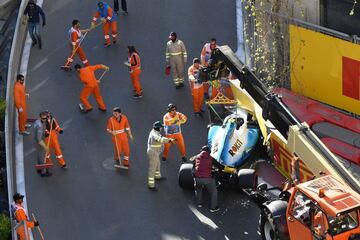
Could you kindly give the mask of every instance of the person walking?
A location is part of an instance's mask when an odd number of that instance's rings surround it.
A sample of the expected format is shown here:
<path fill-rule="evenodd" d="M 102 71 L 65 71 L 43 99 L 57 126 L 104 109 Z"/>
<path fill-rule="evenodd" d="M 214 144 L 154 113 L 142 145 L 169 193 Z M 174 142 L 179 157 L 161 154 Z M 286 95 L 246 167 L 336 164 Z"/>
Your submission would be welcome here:
<path fill-rule="evenodd" d="M 14 202 L 11 205 L 11 210 L 13 217 L 16 221 L 18 223 L 22 223 L 20 222 L 24 221 L 26 228 L 26 233 L 24 228 L 24 224 L 22 224 L 16 229 L 17 239 L 20 240 L 25 240 L 30 239 L 30 234 L 29 229 L 40 226 L 38 221 L 31 221 L 29 220 L 24 207 L 23 206 L 23 200 L 24 196 L 18 193 L 14 193 L 13 198 Z"/>
<path fill-rule="evenodd" d="M 184 66 L 187 61 L 187 55 L 186 48 L 184 44 L 181 40 L 177 39 L 177 35 L 175 32 L 171 32 L 169 36 L 169 40 L 167 43 L 165 56 L 166 54 L 166 66 L 171 68 L 172 75 L 175 86 L 177 89 L 182 87 L 184 83 Z"/>
<path fill-rule="evenodd" d="M 149 159 L 148 182 L 148 189 L 157 191 L 156 190 L 155 184 L 155 180 L 166 180 L 166 177 L 161 176 L 160 167 L 160 155 L 163 149 L 163 144 L 166 143 L 175 143 L 175 139 L 169 138 L 162 136 L 160 131 L 163 127 L 163 126 L 160 121 L 156 121 L 153 125 L 153 128 L 150 133 L 148 138 L 147 145 L 147 155 Z"/>
<path fill-rule="evenodd" d="M 128 46 L 128 57 L 127 62 L 123 63 L 129 68 L 131 81 L 134 88 L 135 95 L 132 97 L 137 98 L 142 98 L 142 88 L 140 83 L 141 63 L 139 55 L 134 46 Z"/>
<path fill-rule="evenodd" d="M 121 7 L 124 15 L 128 15 L 127 6 L 127 1 L 125 0 L 121 0 Z M 117 12 L 119 11 L 119 2 L 118 0 L 114 0 L 114 11 Z"/>
<path fill-rule="evenodd" d="M 39 49 L 42 49 L 42 41 L 40 31 L 40 16 L 41 14 L 43 28 L 46 24 L 45 15 L 41 7 L 36 4 L 34 0 L 29 0 L 27 5 L 23 13 L 25 15 L 27 15 L 28 19 L 28 31 L 30 36 L 32 40 L 32 46 L 34 46 L 38 44 Z"/>
<path fill-rule="evenodd" d="M 61 69 L 66 70 L 71 70 L 71 64 L 72 64 L 74 60 L 75 54 L 77 54 L 82 62 L 85 66 L 89 66 L 89 62 L 81 45 L 82 42 L 85 37 L 84 33 L 86 34 L 91 30 L 89 29 L 80 29 L 80 24 L 79 20 L 76 19 L 72 21 L 72 26 L 68 32 L 70 45 L 72 50 L 64 66 L 61 67 Z"/>
<path fill-rule="evenodd" d="M 193 64 L 189 67 L 188 71 L 188 75 L 193 101 L 193 107 L 195 116 L 200 117 L 201 115 L 201 108 L 203 104 L 204 96 L 204 90 L 203 83 L 199 81 L 199 70 L 201 66 L 200 64 L 200 60 L 198 58 L 194 58 L 193 60 Z"/>
<path fill-rule="evenodd" d="M 213 159 L 210 154 L 211 151 L 209 147 L 205 145 L 201 148 L 201 152 L 197 155 L 192 158 L 194 162 L 194 174 L 195 190 L 195 194 L 197 205 L 200 209 L 202 206 L 202 192 L 205 187 L 210 194 L 211 198 L 211 207 L 210 212 L 215 212 L 219 210 L 218 203 L 218 194 L 216 185 L 215 180 L 212 176 L 212 167 Z"/>
<path fill-rule="evenodd" d="M 36 148 L 37 156 L 37 164 L 44 164 L 46 161 L 46 153 L 49 152 L 49 145 L 45 143 L 46 122 L 48 118 L 48 113 L 44 111 L 39 113 L 39 119 L 36 120 L 34 124 Z M 50 176 L 52 175 L 48 169 L 38 169 L 37 171 L 42 177 L 46 176 Z"/>
<path fill-rule="evenodd" d="M 182 159 L 183 162 L 187 161 L 186 156 L 186 152 L 185 145 L 183 137 L 181 130 L 181 125 L 185 123 L 187 121 L 187 117 L 183 114 L 179 112 L 176 111 L 177 109 L 175 104 L 170 103 L 168 106 L 167 111 L 168 111 L 163 117 L 164 128 L 166 137 L 176 139 L 176 143 L 178 146 Z M 164 161 L 166 161 L 168 156 L 169 150 L 172 144 L 173 143 L 166 143 L 164 149 L 162 159 Z"/>
<path fill-rule="evenodd" d="M 116 13 L 114 13 L 113 9 L 107 4 L 101 1 L 99 2 L 98 3 L 98 9 L 96 12 L 94 16 L 91 24 L 91 28 L 95 28 L 96 20 L 100 17 L 103 22 L 103 32 L 105 40 L 104 46 L 106 47 L 110 46 L 110 37 L 109 32 L 111 27 L 112 34 L 113 44 L 116 44 L 117 38 L 117 21 Z"/>
<path fill-rule="evenodd" d="M 88 97 L 92 94 L 93 94 L 98 105 L 98 109 L 101 111 L 106 112 L 106 107 L 100 92 L 100 89 L 98 81 L 95 76 L 95 71 L 99 69 L 104 69 L 102 70 L 109 71 L 109 67 L 106 66 L 101 64 L 95 65 L 82 68 L 81 65 L 77 64 L 75 66 L 76 71 L 80 74 L 79 75 L 80 81 L 84 83 L 84 87 L 81 93 L 80 94 L 80 99 L 83 105 L 83 106 L 80 105 L 81 110 L 84 114 L 92 110 L 92 107 L 88 100 Z"/>
<path fill-rule="evenodd" d="M 133 141 L 133 137 L 127 117 L 121 113 L 121 109 L 118 107 L 113 108 L 113 116 L 108 119 L 107 126 L 107 132 L 112 135 L 112 141 L 114 145 L 114 159 L 116 163 L 114 167 L 122 167 L 129 168 L 129 160 L 130 150 L 128 140 L 128 136 Z M 123 153 L 123 164 L 122 166 L 120 160 Z"/>
<path fill-rule="evenodd" d="M 24 135 L 30 135 L 30 132 L 26 131 L 26 127 L 27 128 L 31 127 L 31 125 L 26 123 L 27 121 L 27 111 L 26 96 L 28 96 L 28 94 L 25 89 L 24 82 L 24 77 L 22 74 L 18 74 L 16 78 L 16 82 L 13 89 L 13 95 L 15 104 L 18 114 L 19 134 Z"/>

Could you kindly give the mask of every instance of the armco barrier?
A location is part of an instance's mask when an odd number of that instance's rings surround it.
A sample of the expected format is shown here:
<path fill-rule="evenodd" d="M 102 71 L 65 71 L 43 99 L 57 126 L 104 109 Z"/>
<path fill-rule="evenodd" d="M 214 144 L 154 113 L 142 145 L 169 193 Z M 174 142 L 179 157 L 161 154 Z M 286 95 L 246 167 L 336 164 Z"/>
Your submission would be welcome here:
<path fill-rule="evenodd" d="M 14 80 L 18 73 L 21 61 L 22 50 L 27 32 L 26 31 L 26 25 L 22 24 L 23 18 L 23 12 L 27 4 L 28 0 L 22 0 L 19 9 L 17 18 L 16 27 L 14 33 L 9 61 L 7 80 L 7 84 L 6 99 L 7 105 L 5 117 L 5 134 L 6 156 L 7 174 L 8 196 L 9 203 L 13 202 L 12 198 L 13 194 L 17 191 L 15 169 L 15 136 L 16 138 L 14 122 L 15 124 L 15 109 L 13 99 L 13 92 Z M 16 239 L 15 233 L 13 230 L 13 239 Z M 9 210 L 10 212 L 10 205 Z"/>

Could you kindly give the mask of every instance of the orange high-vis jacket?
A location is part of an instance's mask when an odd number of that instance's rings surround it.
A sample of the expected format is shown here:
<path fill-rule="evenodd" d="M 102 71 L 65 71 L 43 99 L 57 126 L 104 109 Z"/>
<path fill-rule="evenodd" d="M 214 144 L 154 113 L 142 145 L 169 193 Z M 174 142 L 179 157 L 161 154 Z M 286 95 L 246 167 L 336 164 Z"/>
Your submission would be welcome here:
<path fill-rule="evenodd" d="M 26 99 L 25 94 L 26 94 L 25 90 L 25 86 L 19 82 L 16 82 L 14 86 L 14 98 L 15 104 L 17 109 L 21 108 L 26 109 Z"/>
<path fill-rule="evenodd" d="M 140 69 L 141 67 L 140 58 L 138 54 L 134 52 L 134 54 L 133 52 L 129 58 L 129 62 L 131 66 L 130 65 L 130 70 L 132 71 L 136 69 Z"/>
<path fill-rule="evenodd" d="M 111 20 L 113 16 L 113 11 L 111 7 L 109 5 L 107 8 L 108 11 L 107 12 L 106 20 L 111 21 Z M 95 16 L 93 18 L 93 22 L 96 22 L 97 20 L 100 16 L 100 15 L 99 11 L 96 11 Z"/>
<path fill-rule="evenodd" d="M 34 228 L 34 222 L 32 221 L 28 221 L 28 218 L 22 205 L 20 204 L 15 203 L 14 205 L 15 207 L 15 212 L 14 214 L 17 222 L 19 223 L 23 221 L 24 219 L 27 228 Z M 16 231 L 18 235 L 19 240 L 25 240 L 25 230 L 22 224 Z M 28 237 L 30 233 L 29 233 L 28 229 L 26 229 L 27 233 L 27 235 Z"/>
<path fill-rule="evenodd" d="M 98 65 L 96 65 L 85 67 L 80 69 L 80 78 L 81 82 L 83 82 L 86 86 L 93 87 L 97 86 L 98 84 L 96 77 L 94 72 L 99 69 L 102 69 L 102 67 L 99 63 Z"/>
<path fill-rule="evenodd" d="M 71 33 L 70 36 L 71 43 L 72 45 L 77 47 L 81 39 L 82 35 L 81 31 L 76 29 L 72 27 L 70 30 Z"/>
<path fill-rule="evenodd" d="M 125 115 L 121 114 L 121 117 L 120 122 L 113 116 L 109 118 L 107 125 L 107 130 L 109 130 L 113 132 L 116 135 L 124 133 L 126 133 L 126 130 L 130 130 L 130 125 L 129 125 L 127 117 Z"/>
<path fill-rule="evenodd" d="M 172 134 L 181 133 L 181 129 L 180 125 L 185 123 L 187 121 L 187 117 L 183 114 L 179 112 L 176 112 L 173 118 L 170 114 L 170 113 L 165 114 L 163 118 L 165 134 Z"/>

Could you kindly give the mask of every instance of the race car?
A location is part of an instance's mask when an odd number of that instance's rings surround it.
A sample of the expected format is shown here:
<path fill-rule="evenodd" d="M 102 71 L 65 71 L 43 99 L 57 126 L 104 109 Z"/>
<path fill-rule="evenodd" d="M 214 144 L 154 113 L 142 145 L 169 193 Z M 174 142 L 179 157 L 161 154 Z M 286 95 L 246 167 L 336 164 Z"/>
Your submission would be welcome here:
<path fill-rule="evenodd" d="M 210 114 L 210 118 L 211 122 L 208 128 L 208 136 L 207 143 L 211 150 L 211 155 L 214 159 L 213 170 L 213 174 L 218 184 L 238 184 L 238 175 L 239 169 L 246 166 L 248 168 L 254 161 L 258 153 L 262 152 L 261 138 L 262 138 L 257 122 L 252 119 L 252 115 L 245 110 L 238 107 L 232 108 L 226 108 L 222 105 L 223 110 L 226 109 L 231 110 L 228 114 L 222 121 L 217 121 L 222 118 L 213 107 L 212 109 L 217 114 Z M 183 163 L 180 167 L 178 179 L 180 187 L 185 188 L 193 188 L 193 178 L 192 173 L 193 165 L 192 161 L 187 163 Z"/>

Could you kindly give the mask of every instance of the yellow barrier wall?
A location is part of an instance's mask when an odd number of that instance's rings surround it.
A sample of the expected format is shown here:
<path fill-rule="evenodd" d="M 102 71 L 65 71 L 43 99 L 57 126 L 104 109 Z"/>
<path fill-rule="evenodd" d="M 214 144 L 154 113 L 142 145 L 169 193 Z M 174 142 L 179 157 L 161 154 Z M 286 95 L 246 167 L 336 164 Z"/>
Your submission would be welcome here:
<path fill-rule="evenodd" d="M 360 115 L 360 45 L 356 44 L 297 26 L 290 25 L 290 56 L 291 78 L 291 90 L 302 95 Z"/>

